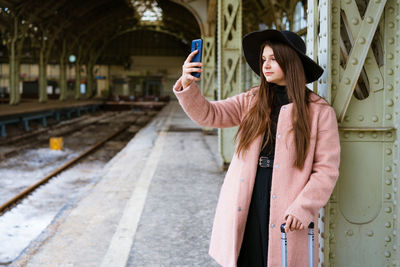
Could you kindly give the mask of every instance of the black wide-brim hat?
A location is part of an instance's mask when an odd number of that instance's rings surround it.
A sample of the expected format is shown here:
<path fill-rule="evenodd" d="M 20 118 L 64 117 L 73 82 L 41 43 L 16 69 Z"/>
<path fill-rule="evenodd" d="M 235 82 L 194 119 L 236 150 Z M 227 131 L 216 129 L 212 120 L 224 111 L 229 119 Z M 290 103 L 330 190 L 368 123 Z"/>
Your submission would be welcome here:
<path fill-rule="evenodd" d="M 306 46 L 302 38 L 298 35 L 290 31 L 280 31 L 271 29 L 267 29 L 269 30 L 258 31 L 250 33 L 244 36 L 242 42 L 244 54 L 247 62 L 253 71 L 258 75 L 260 75 L 260 69 L 259 65 L 261 45 L 267 41 L 283 43 L 288 45 L 296 51 L 300 58 L 302 62 L 304 69 L 307 83 L 315 81 L 321 76 L 324 70 L 314 61 L 306 55 Z"/>

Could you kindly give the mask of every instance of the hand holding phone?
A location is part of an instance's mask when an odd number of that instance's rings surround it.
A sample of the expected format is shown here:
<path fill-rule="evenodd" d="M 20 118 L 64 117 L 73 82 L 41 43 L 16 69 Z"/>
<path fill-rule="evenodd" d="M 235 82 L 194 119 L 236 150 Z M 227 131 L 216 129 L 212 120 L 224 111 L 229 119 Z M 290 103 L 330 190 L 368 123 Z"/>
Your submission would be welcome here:
<path fill-rule="evenodd" d="M 182 88 L 185 88 L 189 86 L 195 81 L 200 81 L 200 74 L 202 71 L 201 67 L 202 67 L 201 59 L 202 49 L 202 39 L 192 40 L 192 48 L 191 46 L 192 51 L 188 56 L 185 61 L 182 67 L 182 78 L 181 80 L 182 84 Z"/>
<path fill-rule="evenodd" d="M 191 62 L 201 62 L 202 60 L 202 54 L 203 40 L 201 39 L 197 39 L 192 41 L 191 52 L 198 50 L 198 53 L 192 58 Z M 191 75 L 197 78 L 201 77 L 200 76 L 200 72 L 192 72 Z"/>

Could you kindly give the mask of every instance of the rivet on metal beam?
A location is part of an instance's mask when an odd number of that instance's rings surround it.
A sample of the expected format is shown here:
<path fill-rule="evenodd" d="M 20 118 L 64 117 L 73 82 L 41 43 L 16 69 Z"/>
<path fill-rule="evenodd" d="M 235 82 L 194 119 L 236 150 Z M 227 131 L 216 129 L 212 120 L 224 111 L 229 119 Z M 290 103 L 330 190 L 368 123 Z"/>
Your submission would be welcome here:
<path fill-rule="evenodd" d="M 392 132 L 387 132 L 386 135 L 386 137 L 391 138 L 393 136 Z"/>
<path fill-rule="evenodd" d="M 389 38 L 388 42 L 390 43 L 388 44 L 394 44 L 394 40 L 395 42 L 394 38 Z"/>
<path fill-rule="evenodd" d="M 354 234 L 352 230 L 347 230 L 346 233 L 346 235 L 351 236 Z"/>
<path fill-rule="evenodd" d="M 333 69 L 332 72 L 333 75 L 337 75 L 338 73 L 337 69 Z"/>
<path fill-rule="evenodd" d="M 389 22 L 388 26 L 390 27 L 388 28 L 394 28 L 394 23 L 393 22 Z"/>
<path fill-rule="evenodd" d="M 350 82 L 351 82 L 349 78 L 345 78 L 345 84 L 350 84 Z"/>
<path fill-rule="evenodd" d="M 333 23 L 332 24 L 333 29 L 337 29 L 338 27 L 338 23 L 335 22 Z"/>
<path fill-rule="evenodd" d="M 393 85 L 391 84 L 390 83 L 387 87 L 387 89 L 391 91 L 392 89 L 393 91 Z"/>
<path fill-rule="evenodd" d="M 385 182 L 386 185 L 391 185 L 392 184 L 392 180 L 390 179 L 386 179 Z"/>
<path fill-rule="evenodd" d="M 337 13 L 338 12 L 338 8 L 336 7 L 335 6 L 332 10 L 333 13 Z M 392 12 L 393 12 L 393 11 L 392 10 Z"/>
<path fill-rule="evenodd" d="M 357 18 L 353 18 L 352 21 L 353 24 L 356 25 L 360 22 L 359 21 Z"/>
<path fill-rule="evenodd" d="M 380 81 L 378 77 L 375 77 L 373 80 L 373 81 L 375 84 L 379 84 L 379 80 Z"/>
<path fill-rule="evenodd" d="M 347 114 L 344 118 L 345 121 L 348 122 L 350 121 L 350 118 Z"/>
<path fill-rule="evenodd" d="M 386 166 L 385 169 L 386 172 L 391 172 L 392 170 L 391 166 Z"/>
<path fill-rule="evenodd" d="M 345 3 L 347 4 L 351 4 L 352 1 L 350 0 L 346 0 Z"/>
<path fill-rule="evenodd" d="M 355 58 L 353 58 L 351 62 L 354 66 L 355 65 L 358 63 L 358 60 Z"/>
<path fill-rule="evenodd" d="M 394 103 L 392 99 L 388 99 L 387 101 L 386 99 L 386 105 L 389 106 L 393 106 Z"/>
<path fill-rule="evenodd" d="M 393 53 L 388 53 L 388 59 L 394 59 L 394 57 Z"/>
<path fill-rule="evenodd" d="M 390 228 L 391 226 L 391 222 L 386 222 L 385 225 L 386 228 Z"/>
<path fill-rule="evenodd" d="M 360 44 L 365 44 L 366 43 L 366 39 L 363 37 L 362 36 L 359 40 Z"/>
<path fill-rule="evenodd" d="M 392 149 L 388 148 L 385 150 L 385 151 L 387 155 L 391 155 L 392 153 Z"/>
<path fill-rule="evenodd" d="M 385 199 L 387 199 L 387 200 L 391 199 L 391 194 L 390 193 L 386 193 L 385 195 Z"/>
<path fill-rule="evenodd" d="M 391 120 L 392 119 L 392 115 L 390 114 L 386 114 L 385 118 L 388 120 Z"/>
<path fill-rule="evenodd" d="M 329 239 L 330 243 L 334 243 L 335 241 L 334 233 L 333 235 L 332 233 L 329 237 Z"/>
<path fill-rule="evenodd" d="M 374 234 L 374 232 L 372 231 L 368 231 L 367 234 L 368 236 L 372 237 Z"/>
<path fill-rule="evenodd" d="M 338 43 L 337 39 L 333 38 L 332 40 L 332 44 L 336 45 Z"/>
<path fill-rule="evenodd" d="M 391 213 L 392 212 L 392 208 L 390 207 L 386 207 L 385 210 L 386 213 Z"/>
<path fill-rule="evenodd" d="M 388 258 L 391 257 L 391 253 L 387 251 L 384 253 L 386 255 L 384 256 Z"/>
<path fill-rule="evenodd" d="M 374 20 L 373 19 L 371 16 L 368 16 L 366 19 L 367 23 L 372 24 Z"/>
<path fill-rule="evenodd" d="M 344 133 L 344 138 L 349 138 L 349 133 Z"/>
<path fill-rule="evenodd" d="M 363 138 L 364 137 L 364 133 L 362 132 L 360 132 L 359 135 L 360 138 Z"/>
<path fill-rule="evenodd" d="M 363 115 L 359 115 L 358 117 L 359 121 L 363 121 L 364 120 L 364 116 Z"/>
<path fill-rule="evenodd" d="M 392 241 L 391 240 L 391 237 L 389 235 L 385 237 L 385 241 L 388 242 Z"/>
<path fill-rule="evenodd" d="M 365 61 L 366 64 L 371 64 L 371 58 L 369 57 L 367 57 Z"/>
<path fill-rule="evenodd" d="M 376 134 L 378 133 L 372 133 L 372 138 L 376 139 L 378 135 Z"/>
<path fill-rule="evenodd" d="M 392 68 L 388 70 L 388 74 L 391 75 L 395 74 L 394 73 L 394 70 Z"/>
<path fill-rule="evenodd" d="M 374 115 L 373 117 L 372 115 L 372 120 L 373 122 L 377 122 L 378 121 L 378 117 Z"/>
<path fill-rule="evenodd" d="M 393 7 L 389 7 L 391 8 L 388 8 L 388 10 L 392 15 L 394 11 Z"/>

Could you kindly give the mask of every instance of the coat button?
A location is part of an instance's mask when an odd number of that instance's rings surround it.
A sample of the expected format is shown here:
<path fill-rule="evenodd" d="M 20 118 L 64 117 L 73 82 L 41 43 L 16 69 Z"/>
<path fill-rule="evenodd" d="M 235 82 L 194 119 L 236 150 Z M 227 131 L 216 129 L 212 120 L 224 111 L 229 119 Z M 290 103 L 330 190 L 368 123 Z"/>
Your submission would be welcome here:
<path fill-rule="evenodd" d="M 276 195 L 272 195 L 272 197 L 274 200 L 278 197 Z"/>
<path fill-rule="evenodd" d="M 281 134 L 278 134 L 277 138 L 280 139 L 281 139 L 282 135 L 281 137 Z"/>
<path fill-rule="evenodd" d="M 282 108 L 283 110 L 287 110 L 285 109 L 288 107 L 284 106 Z"/>
<path fill-rule="evenodd" d="M 248 151 L 248 149 L 245 149 L 245 153 L 249 152 Z"/>
<path fill-rule="evenodd" d="M 238 208 L 239 213 L 242 209 L 241 207 L 238 207 Z"/>
<path fill-rule="evenodd" d="M 239 180 L 242 182 L 244 182 L 245 179 L 243 177 Z"/>
<path fill-rule="evenodd" d="M 275 224 L 271 224 L 271 228 L 274 228 L 275 226 Z"/>
<path fill-rule="evenodd" d="M 275 164 L 275 168 L 278 169 L 279 167 L 279 165 L 277 164 Z"/>

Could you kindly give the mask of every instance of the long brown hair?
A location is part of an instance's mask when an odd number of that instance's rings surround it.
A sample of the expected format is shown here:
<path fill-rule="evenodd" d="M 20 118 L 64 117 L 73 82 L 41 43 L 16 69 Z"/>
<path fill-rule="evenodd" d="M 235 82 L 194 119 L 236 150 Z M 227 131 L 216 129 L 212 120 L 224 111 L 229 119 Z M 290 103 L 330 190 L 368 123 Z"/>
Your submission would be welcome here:
<path fill-rule="evenodd" d="M 237 133 L 235 137 L 235 142 L 238 141 L 237 152 L 239 156 L 248 148 L 254 139 L 264 134 L 267 129 L 267 137 L 263 147 L 265 147 L 268 142 L 274 138 L 271 132 L 271 122 L 270 115 L 274 94 L 273 90 L 270 90 L 269 85 L 265 78 L 263 71 L 262 53 L 265 46 L 270 46 L 273 51 L 275 59 L 281 68 L 285 76 L 286 86 L 289 101 L 293 103 L 292 116 L 291 118 L 293 126 L 294 137 L 296 156 L 294 166 L 299 169 L 303 168 L 310 141 L 310 134 L 309 113 L 308 106 L 310 90 L 306 89 L 306 82 L 304 70 L 301 60 L 295 51 L 287 45 L 282 43 L 266 42 L 260 47 L 260 73 L 261 83 L 256 97 L 256 101 L 244 118 L 240 125 Z"/>

